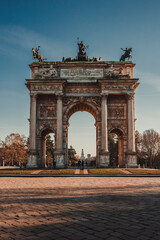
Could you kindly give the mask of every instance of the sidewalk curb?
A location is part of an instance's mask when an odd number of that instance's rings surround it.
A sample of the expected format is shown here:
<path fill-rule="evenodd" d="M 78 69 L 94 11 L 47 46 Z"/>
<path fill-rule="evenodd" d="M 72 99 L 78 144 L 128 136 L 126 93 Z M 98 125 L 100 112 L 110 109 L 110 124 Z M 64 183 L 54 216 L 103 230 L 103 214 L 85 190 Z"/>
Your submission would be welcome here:
<path fill-rule="evenodd" d="M 65 177 L 63 178 L 70 177 L 108 177 L 106 178 L 111 177 L 119 177 L 124 178 L 122 177 L 126 178 L 126 177 L 130 178 L 134 177 L 133 178 L 137 177 L 140 178 L 153 178 L 158 177 L 159 179 L 160 175 L 137 175 L 131 174 L 133 175 L 128 174 L 120 175 L 92 175 L 90 174 L 86 175 L 88 174 L 81 175 L 83 174 L 63 175 L 35 175 L 37 174 L 33 175 L 34 174 L 26 175 L 15 175 L 17 174 L 13 175 L 14 174 L 10 175 L 4 174 L 2 175 L 1 173 L 0 178 L 3 177 L 15 177 L 28 178 L 32 177 L 30 178 L 35 178 L 40 177 L 38 178 L 47 177 L 54 177 L 52 178 L 59 177 Z"/>

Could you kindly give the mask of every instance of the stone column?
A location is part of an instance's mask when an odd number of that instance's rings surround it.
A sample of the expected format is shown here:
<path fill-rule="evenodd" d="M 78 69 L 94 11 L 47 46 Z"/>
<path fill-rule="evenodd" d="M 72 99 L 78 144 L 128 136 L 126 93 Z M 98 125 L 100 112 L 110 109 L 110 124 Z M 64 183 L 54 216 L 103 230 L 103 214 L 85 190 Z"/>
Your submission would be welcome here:
<path fill-rule="evenodd" d="M 63 104 L 62 95 L 58 95 L 57 98 L 57 125 L 56 142 L 56 149 L 54 153 L 55 158 L 56 162 L 56 167 L 60 168 L 64 168 L 65 166 L 64 156 L 63 141 Z"/>
<path fill-rule="evenodd" d="M 29 154 L 27 163 L 27 167 L 37 167 L 37 160 L 36 143 L 36 117 L 37 101 L 37 95 L 35 94 L 30 94 L 30 141 Z"/>
<path fill-rule="evenodd" d="M 108 136 L 107 119 L 107 99 L 108 95 L 102 95 L 101 112 L 101 125 L 102 123 L 101 128 L 101 145 L 100 162 L 100 167 L 108 167 L 109 165 L 109 160 L 108 143 Z"/>
<path fill-rule="evenodd" d="M 31 94 L 30 97 L 31 100 L 30 105 L 30 151 L 33 151 L 31 150 L 35 151 L 36 149 L 36 107 L 37 103 L 36 98 L 37 100 L 37 95 L 33 94 Z"/>
<path fill-rule="evenodd" d="M 101 105 L 102 109 L 101 115 L 102 123 L 102 150 L 108 152 L 108 136 L 107 121 L 107 97 L 108 96 L 104 95 L 102 97 L 102 107 Z"/>
<path fill-rule="evenodd" d="M 42 167 L 45 167 L 43 168 L 47 167 L 46 162 L 46 136 L 42 138 Z"/>
<path fill-rule="evenodd" d="M 130 95 L 128 98 L 128 151 L 133 152 L 135 152 L 135 139 L 134 124 L 134 95 Z"/>
<path fill-rule="evenodd" d="M 128 95 L 128 152 L 126 153 L 127 157 L 127 167 L 137 167 L 137 158 L 135 150 L 135 132 L 134 111 L 134 93 Z"/>
<path fill-rule="evenodd" d="M 62 129 L 63 125 L 62 112 L 63 108 L 62 110 L 62 97 L 63 96 L 59 95 L 57 97 L 57 138 L 56 149 L 58 150 L 62 150 L 62 145 L 63 137 L 62 135 L 63 131 L 63 127 Z"/>

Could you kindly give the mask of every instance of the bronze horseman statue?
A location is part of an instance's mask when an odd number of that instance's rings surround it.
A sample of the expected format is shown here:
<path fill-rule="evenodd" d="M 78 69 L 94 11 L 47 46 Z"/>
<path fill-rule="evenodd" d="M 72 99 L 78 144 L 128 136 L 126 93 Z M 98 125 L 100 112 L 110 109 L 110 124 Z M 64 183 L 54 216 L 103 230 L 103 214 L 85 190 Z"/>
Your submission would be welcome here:
<path fill-rule="evenodd" d="M 124 51 L 124 54 L 121 56 L 120 61 L 125 61 L 126 59 L 127 57 L 129 62 L 129 60 L 132 56 L 131 57 L 132 48 L 128 48 L 124 49 L 122 48 L 120 49 Z"/>
<path fill-rule="evenodd" d="M 39 52 L 40 46 L 37 47 L 39 48 L 34 49 L 33 47 L 32 49 L 33 57 L 34 59 L 38 59 L 40 63 L 41 62 L 44 62 L 44 60 L 42 56 L 42 55 L 39 54 Z"/>

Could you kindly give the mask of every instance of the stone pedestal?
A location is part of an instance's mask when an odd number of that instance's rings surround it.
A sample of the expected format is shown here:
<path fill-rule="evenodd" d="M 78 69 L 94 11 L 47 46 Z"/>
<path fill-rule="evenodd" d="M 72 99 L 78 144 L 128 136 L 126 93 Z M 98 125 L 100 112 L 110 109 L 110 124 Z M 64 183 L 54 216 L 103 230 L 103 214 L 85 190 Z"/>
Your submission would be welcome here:
<path fill-rule="evenodd" d="M 38 167 L 37 162 L 37 153 L 35 152 L 29 152 L 28 155 L 27 166 L 25 167 L 30 168 L 37 168 Z"/>
<path fill-rule="evenodd" d="M 137 162 L 137 157 L 136 152 L 127 152 L 126 155 L 126 167 L 131 168 L 137 168 L 138 167 Z"/>
<path fill-rule="evenodd" d="M 62 151 L 57 150 L 55 151 L 54 152 L 54 156 L 56 163 L 56 168 L 65 168 L 66 167 L 65 164 L 65 153 Z"/>
<path fill-rule="evenodd" d="M 109 167 L 110 162 L 109 153 L 110 152 L 102 151 L 100 154 L 100 159 L 99 157 L 100 161 L 99 167 Z"/>

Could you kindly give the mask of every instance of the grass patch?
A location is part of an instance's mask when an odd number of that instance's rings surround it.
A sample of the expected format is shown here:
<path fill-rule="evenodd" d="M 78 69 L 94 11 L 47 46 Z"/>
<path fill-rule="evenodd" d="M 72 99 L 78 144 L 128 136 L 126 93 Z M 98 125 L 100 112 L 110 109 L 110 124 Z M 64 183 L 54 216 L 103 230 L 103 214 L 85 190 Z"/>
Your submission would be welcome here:
<path fill-rule="evenodd" d="M 47 174 L 59 175 L 63 174 L 61 175 L 71 175 L 75 174 L 75 170 L 73 169 L 52 169 L 50 170 L 43 170 L 38 174 L 44 174 L 48 175 Z"/>
<path fill-rule="evenodd" d="M 17 169 L 17 170 L 12 169 L 14 170 L 9 169 L 5 169 L 5 171 L 4 169 L 0 170 L 0 174 L 14 174 L 21 175 L 30 174 L 34 171 L 36 170 L 31 170 L 27 169 L 23 170 L 19 169 L 21 170 Z"/>
<path fill-rule="evenodd" d="M 119 169 L 89 169 L 88 172 L 90 174 L 98 174 L 96 175 L 100 174 L 98 175 L 104 174 L 111 175 L 114 174 L 112 175 L 121 174 L 126 174 L 124 173 Z"/>
<path fill-rule="evenodd" d="M 142 175 L 140 174 L 144 175 L 142 174 L 146 175 L 150 175 L 159 174 L 160 176 L 160 169 L 126 169 L 129 171 L 133 174 L 137 174 L 137 175 L 139 174 Z"/>

